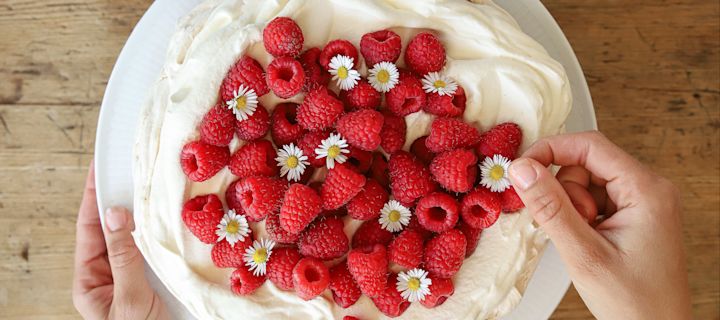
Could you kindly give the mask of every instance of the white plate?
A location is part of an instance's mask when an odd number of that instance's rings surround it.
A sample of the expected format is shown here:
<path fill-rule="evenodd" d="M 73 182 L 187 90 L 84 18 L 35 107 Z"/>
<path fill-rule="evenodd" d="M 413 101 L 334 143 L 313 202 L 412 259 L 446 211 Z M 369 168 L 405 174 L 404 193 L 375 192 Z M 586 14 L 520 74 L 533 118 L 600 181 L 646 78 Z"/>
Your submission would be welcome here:
<path fill-rule="evenodd" d="M 139 114 L 146 97 L 148 88 L 156 81 L 164 62 L 168 42 L 175 29 L 178 20 L 203 0 L 157 0 L 150 7 L 135 27 L 119 56 L 108 83 L 103 101 L 98 123 L 95 151 L 96 181 L 98 205 L 102 212 L 108 207 L 118 205 L 133 208 L 132 151 Z M 574 104 L 566 124 L 568 132 L 596 129 L 595 114 L 587 85 L 579 64 L 566 38 L 546 8 L 538 0 L 495 0 L 498 4 L 507 10 L 518 22 L 523 30 L 543 45 L 551 55 L 565 67 L 571 84 Z M 561 300 L 571 282 L 554 247 L 551 243 L 546 250 L 519 306 L 503 319 L 541 319 L 548 318 Z M 187 319 L 192 318 L 185 309 L 162 285 L 148 267 L 147 272 L 153 285 L 167 304 L 174 318 Z"/>

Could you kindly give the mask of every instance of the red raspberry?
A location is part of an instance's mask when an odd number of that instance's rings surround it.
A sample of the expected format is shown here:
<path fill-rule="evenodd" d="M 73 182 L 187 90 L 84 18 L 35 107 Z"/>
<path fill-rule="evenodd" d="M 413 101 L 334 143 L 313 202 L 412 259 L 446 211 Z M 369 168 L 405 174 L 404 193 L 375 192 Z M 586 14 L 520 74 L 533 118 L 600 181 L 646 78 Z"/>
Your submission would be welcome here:
<path fill-rule="evenodd" d="M 417 199 L 434 191 L 437 187 L 435 183 L 432 179 L 429 170 L 416 158 L 407 152 L 403 151 L 399 151 L 391 155 L 388 166 L 390 177 L 392 194 L 395 199 L 403 203 L 412 203 Z"/>
<path fill-rule="evenodd" d="M 392 274 L 388 275 L 387 281 L 388 285 L 377 297 L 371 298 L 376 307 L 384 314 L 389 317 L 396 317 L 402 315 L 411 303 L 408 301 L 402 298 L 400 292 L 396 289 L 395 285 L 397 281 L 397 274 Z"/>
<path fill-rule="evenodd" d="M 250 141 L 259 139 L 266 135 L 270 127 L 269 114 L 263 105 L 259 104 L 258 103 L 256 111 L 247 120 L 239 121 L 235 120 L 235 131 L 239 139 Z"/>
<path fill-rule="evenodd" d="M 271 129 L 270 129 L 272 138 L 276 145 L 281 146 L 294 142 L 302 136 L 305 130 L 297 123 L 297 112 L 298 104 L 287 102 L 276 105 L 271 117 Z"/>
<path fill-rule="evenodd" d="M 354 65 L 356 69 L 359 63 L 358 54 L 357 50 L 352 43 L 346 40 L 337 39 L 329 42 L 322 50 L 319 57 L 320 64 L 325 70 L 329 70 L 329 64 L 332 58 L 338 55 L 342 55 L 347 56 L 353 59 Z"/>
<path fill-rule="evenodd" d="M 420 302 L 424 307 L 429 308 L 433 308 L 443 304 L 449 297 L 453 295 L 454 291 L 454 287 L 452 279 L 440 278 L 430 278 L 432 282 L 430 286 L 429 285 L 430 294 L 425 296 L 425 299 L 421 300 Z"/>
<path fill-rule="evenodd" d="M 273 249 L 271 258 L 267 262 L 266 269 L 267 267 L 267 278 L 281 290 L 291 290 L 294 288 L 293 283 L 293 270 L 295 266 L 302 257 L 298 251 L 294 248 L 288 247 L 282 247 Z"/>
<path fill-rule="evenodd" d="M 381 132 L 381 146 L 385 152 L 390 154 L 401 149 L 405 143 L 407 129 L 405 119 L 394 115 L 389 112 L 383 112 L 384 120 L 383 126 Z"/>
<path fill-rule="evenodd" d="M 522 132 L 519 126 L 514 123 L 503 123 L 494 127 L 488 131 L 482 134 L 476 148 L 477 153 L 486 157 L 491 157 L 496 154 L 501 155 L 511 160 L 515 159 L 520 145 L 522 142 Z"/>
<path fill-rule="evenodd" d="M 431 125 L 430 133 L 425 143 L 427 147 L 431 152 L 438 153 L 458 148 L 463 148 L 475 145 L 480 140 L 480 134 L 476 128 L 456 118 L 436 118 Z"/>
<path fill-rule="evenodd" d="M 314 131 L 319 131 L 331 127 L 344 111 L 343 103 L 335 97 L 325 88 L 321 87 L 308 93 L 297 111 L 297 120 L 300 125 L 307 130 Z"/>
<path fill-rule="evenodd" d="M 253 240 L 251 237 L 247 237 L 242 241 L 238 241 L 233 246 L 227 241 L 221 241 L 216 243 L 212 248 L 211 255 L 212 260 L 215 265 L 220 268 L 245 268 L 243 258 L 243 256 L 247 248 L 251 247 Z"/>
<path fill-rule="evenodd" d="M 414 76 L 404 71 L 400 72 L 399 82 L 385 95 L 387 108 L 394 114 L 400 117 L 404 117 L 410 114 L 421 110 L 426 103 L 426 94 L 422 87 L 422 84 L 420 80 Z"/>
<path fill-rule="evenodd" d="M 347 161 L 355 171 L 365 174 L 370 168 L 372 164 L 372 152 L 362 150 L 352 146 L 349 146 L 348 150 L 350 151 L 347 155 L 348 158 Z"/>
<path fill-rule="evenodd" d="M 334 168 L 328 171 L 325 182 L 322 187 L 321 192 L 321 196 L 323 204 L 323 208 L 327 210 L 331 210 L 339 208 L 344 205 L 362 190 L 367 179 L 359 173 L 355 171 L 345 164 L 336 164 Z"/>
<path fill-rule="evenodd" d="M 304 40 L 303 34 L 301 29 L 294 20 L 286 17 L 277 17 L 267 24 L 267 25 L 263 31 L 263 43 L 267 52 L 276 57 L 289 56 L 293 57 L 298 55 L 302 49 Z"/>
<path fill-rule="evenodd" d="M 406 228 L 406 230 L 412 230 L 418 233 L 422 236 L 423 240 L 427 240 L 433 236 L 433 232 L 430 231 L 424 228 L 419 222 L 416 215 L 412 216 L 410 222 Z"/>
<path fill-rule="evenodd" d="M 380 152 L 374 152 L 372 155 L 372 164 L 368 173 L 368 176 L 376 181 L 387 190 L 387 188 L 390 184 L 387 159 L 386 160 L 384 155 Z"/>
<path fill-rule="evenodd" d="M 382 228 L 381 224 L 376 220 L 369 220 L 362 223 L 355 232 L 352 238 L 352 248 L 360 248 L 379 244 L 383 246 L 387 246 L 392 241 L 393 237 L 392 233 Z"/>
<path fill-rule="evenodd" d="M 289 98 L 300 92 L 305 82 L 305 75 L 302 65 L 296 60 L 290 57 L 280 57 L 273 60 L 267 68 L 267 83 L 271 90 L 280 98 Z"/>
<path fill-rule="evenodd" d="M 344 114 L 337 122 L 336 129 L 347 141 L 351 145 L 366 151 L 372 151 L 380 145 L 381 139 L 380 135 L 383 125 L 384 118 L 380 112 L 373 110 L 360 110 Z"/>
<path fill-rule="evenodd" d="M 457 223 L 459 216 L 459 206 L 456 200 L 451 196 L 445 193 L 440 192 L 436 192 L 428 195 L 419 200 L 415 209 L 415 214 L 418 218 L 418 222 L 427 230 L 439 233 L 452 229 Z"/>
<path fill-rule="evenodd" d="M 409 68 L 419 75 L 424 75 L 430 72 L 440 71 L 445 66 L 446 57 L 445 48 L 437 37 L 431 33 L 423 32 L 416 35 L 407 45 L 405 53 L 405 62 Z"/>
<path fill-rule="evenodd" d="M 450 278 L 459 270 L 462 265 L 465 256 L 466 244 L 466 239 L 461 231 L 453 229 L 437 235 L 426 243 L 424 257 L 424 265 L 431 277 Z"/>
<path fill-rule="evenodd" d="M 423 136 L 418 138 L 411 144 L 410 151 L 415 156 L 426 165 L 429 165 L 435 156 L 426 146 L 426 141 L 428 136 Z"/>
<path fill-rule="evenodd" d="M 437 182 L 448 191 L 463 193 L 469 191 L 474 186 L 478 171 L 477 158 L 472 151 L 464 149 L 457 149 L 444 152 L 435 157 L 430 164 L 430 171 Z"/>
<path fill-rule="evenodd" d="M 466 247 L 465 256 L 466 258 L 472 255 L 477 247 L 479 242 L 482 231 L 482 229 L 478 228 L 474 228 L 461 219 L 457 224 L 456 229 L 461 231 L 466 238 Z"/>
<path fill-rule="evenodd" d="M 388 258 L 390 262 L 393 262 L 407 269 L 417 268 L 422 261 L 424 239 L 420 233 L 412 230 L 404 230 L 392 241 L 388 248 Z"/>
<path fill-rule="evenodd" d="M 360 320 L 359 318 L 352 316 L 345 316 L 344 315 L 343 320 Z"/>
<path fill-rule="evenodd" d="M 244 56 L 238 60 L 228 72 L 223 81 L 220 88 L 220 92 L 221 102 L 229 101 L 235 98 L 235 93 L 241 85 L 253 89 L 258 96 L 262 96 L 268 93 L 269 91 L 262 66 L 254 59 L 248 56 Z"/>
<path fill-rule="evenodd" d="M 349 90 L 342 90 L 340 93 L 340 97 L 349 111 L 361 109 L 374 109 L 381 105 L 381 94 L 370 85 L 367 80 L 361 79 L 356 86 Z"/>
<path fill-rule="evenodd" d="M 370 297 L 374 297 L 382 294 L 387 284 L 387 275 L 386 277 L 388 263 L 386 253 L 386 249 L 383 245 L 377 244 L 373 246 L 368 246 L 351 250 L 347 259 L 348 268 L 354 279 L 364 294 Z"/>
<path fill-rule="evenodd" d="M 349 242 L 347 237 L 343 230 L 344 224 L 342 220 L 335 218 L 328 218 L 316 222 L 308 227 L 301 235 L 298 244 L 299 251 L 302 255 L 323 260 L 331 260 L 342 256 L 349 250 Z"/>
<path fill-rule="evenodd" d="M 236 214 L 245 214 L 240 204 L 240 200 L 237 198 L 236 189 L 237 184 L 243 179 L 237 179 L 230 184 L 227 188 L 225 192 L 225 197 L 226 203 L 229 209 L 235 210 Z"/>
<path fill-rule="evenodd" d="M 483 187 L 478 187 L 463 197 L 461 204 L 461 214 L 464 219 L 471 227 L 483 229 L 491 226 L 498 220 L 501 210 L 501 200 L 499 195 Z"/>
<path fill-rule="evenodd" d="M 330 279 L 329 288 L 332 293 L 333 299 L 341 308 L 347 308 L 353 305 L 360 297 L 362 293 L 353 278 L 348 269 L 346 260 L 343 261 L 330 269 Z"/>
<path fill-rule="evenodd" d="M 436 93 L 427 94 L 427 102 L 423 109 L 425 112 L 439 116 L 452 117 L 458 117 L 463 115 L 466 107 L 466 96 L 464 90 L 460 85 L 452 96 L 448 95 L 440 95 Z"/>
<path fill-rule="evenodd" d="M 183 205 L 182 214 L 182 219 L 189 231 L 201 241 L 208 244 L 214 244 L 218 238 L 215 231 L 224 214 L 222 203 L 218 197 L 212 194 L 193 197 Z"/>
<path fill-rule="evenodd" d="M 331 79 L 330 74 L 325 71 L 323 67 L 320 66 L 319 58 L 321 51 L 319 48 L 314 47 L 309 49 L 302 53 L 298 59 L 301 63 L 305 72 L 305 82 L 303 90 L 308 92 L 319 87 L 323 87 L 327 86 Z"/>
<path fill-rule="evenodd" d="M 517 212 L 518 211 L 525 207 L 525 205 L 517 194 L 513 187 L 511 187 L 500 194 L 501 200 L 502 212 L 509 213 Z"/>
<path fill-rule="evenodd" d="M 218 146 L 227 146 L 233 138 L 233 134 L 235 130 L 235 117 L 232 111 L 219 102 L 209 110 L 204 116 L 200 125 L 200 140 L 205 143 Z"/>
<path fill-rule="evenodd" d="M 388 200 L 389 198 L 388 194 L 382 186 L 377 181 L 370 179 L 368 179 L 363 190 L 347 203 L 346 207 L 349 215 L 355 219 L 360 220 L 370 220 L 378 218 L 380 211 Z"/>
<path fill-rule="evenodd" d="M 228 147 L 223 147 L 215 146 L 198 141 L 194 141 L 186 144 L 183 148 L 180 155 L 180 161 L 183 171 L 191 181 L 200 182 L 210 179 L 227 165 L 230 160 L 230 153 Z"/>
<path fill-rule="evenodd" d="M 298 240 L 300 235 L 299 233 L 295 234 L 290 233 L 283 229 L 280 224 L 280 215 L 276 213 L 272 213 L 267 215 L 265 222 L 265 228 L 269 238 L 279 243 L 286 244 L 295 244 Z"/>
<path fill-rule="evenodd" d="M 298 296 L 304 300 L 309 300 L 319 295 L 328 287 L 330 280 L 330 276 L 328 268 L 320 260 L 309 257 L 301 259 L 295 266 L 293 270 L 293 285 Z"/>
<path fill-rule="evenodd" d="M 246 267 L 242 266 L 237 268 L 230 276 L 230 285 L 232 292 L 238 295 L 248 295 L 253 293 L 257 289 L 263 285 L 266 279 L 266 276 L 257 276 L 253 274 L 253 272 L 249 271 Z"/>
<path fill-rule="evenodd" d="M 310 187 L 299 183 L 295 183 L 290 186 L 285 194 L 283 202 L 280 211 L 280 224 L 285 231 L 292 234 L 300 233 L 321 211 L 321 200 L 319 195 Z"/>
<path fill-rule="evenodd" d="M 236 187 L 236 192 L 241 205 L 244 210 L 249 221 L 254 222 L 264 219 L 268 214 L 277 212 L 281 204 L 283 195 L 287 186 L 286 182 L 278 179 L 260 176 L 256 176 L 243 179 Z"/>
<path fill-rule="evenodd" d="M 385 61 L 388 62 L 396 62 L 401 53 L 402 47 L 400 36 L 394 32 L 389 30 L 381 30 L 363 35 L 360 42 L 360 50 L 365 60 L 367 67 L 371 68 L 377 63 Z"/>
<path fill-rule="evenodd" d="M 235 175 L 242 178 L 253 176 L 276 176 L 279 172 L 279 168 L 275 159 L 276 155 L 276 151 L 269 140 L 256 140 L 248 143 L 239 148 L 232 156 L 229 165 L 230 171 Z"/>
<path fill-rule="evenodd" d="M 303 135 L 297 140 L 297 146 L 302 150 L 304 155 L 308 156 L 308 161 L 312 166 L 320 168 L 321 167 L 325 167 L 326 163 L 326 159 L 324 158 L 317 159 L 316 155 L 314 150 L 321 144 L 322 140 L 327 139 L 330 133 L 329 131 L 318 131 L 314 132 L 307 132 Z"/>

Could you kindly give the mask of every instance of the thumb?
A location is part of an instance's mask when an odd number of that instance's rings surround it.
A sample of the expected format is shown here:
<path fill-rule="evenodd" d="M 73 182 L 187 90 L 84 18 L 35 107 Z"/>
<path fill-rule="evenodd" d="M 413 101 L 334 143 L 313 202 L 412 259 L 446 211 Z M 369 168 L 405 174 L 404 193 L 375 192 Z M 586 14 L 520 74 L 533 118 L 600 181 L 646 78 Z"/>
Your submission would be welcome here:
<path fill-rule="evenodd" d="M 142 297 L 144 293 L 152 292 L 145 278 L 143 258 L 135 244 L 134 240 L 131 233 L 134 228 L 134 223 L 130 212 L 126 208 L 116 207 L 106 210 L 104 233 L 113 280 L 115 294 L 116 298 L 129 298 L 133 297 L 137 298 Z"/>

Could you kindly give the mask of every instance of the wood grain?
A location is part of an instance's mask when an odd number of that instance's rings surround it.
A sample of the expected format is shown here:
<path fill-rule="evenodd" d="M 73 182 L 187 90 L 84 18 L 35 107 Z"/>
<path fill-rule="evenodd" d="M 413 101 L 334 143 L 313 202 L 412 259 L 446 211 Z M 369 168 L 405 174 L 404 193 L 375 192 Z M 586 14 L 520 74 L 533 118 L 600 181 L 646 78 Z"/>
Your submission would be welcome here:
<path fill-rule="evenodd" d="M 8 0 L 0 2 L 0 182 L 0 261 L 0 319 L 78 318 L 70 297 L 74 243 L 74 224 L 87 165 L 92 157 L 97 114 L 111 68 L 128 35 L 150 3 L 146 0 L 47 0 L 43 1 Z M 543 1 L 566 34 L 576 52 L 590 85 L 601 130 L 614 141 L 657 171 L 673 180 L 682 189 L 684 200 L 684 243 L 687 251 L 694 317 L 700 319 L 720 319 L 720 132 L 720 5 L 717 1 L 697 0 L 638 1 L 576 0 Z M 586 319 L 592 317 L 575 290 L 571 288 L 553 315 L 553 319 Z"/>

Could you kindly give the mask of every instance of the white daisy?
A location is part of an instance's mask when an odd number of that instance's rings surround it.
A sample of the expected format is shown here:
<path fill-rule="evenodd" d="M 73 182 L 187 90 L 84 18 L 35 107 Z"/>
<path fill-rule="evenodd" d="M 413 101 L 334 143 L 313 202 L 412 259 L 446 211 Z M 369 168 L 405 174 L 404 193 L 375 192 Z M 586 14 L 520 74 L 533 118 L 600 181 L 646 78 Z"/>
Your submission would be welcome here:
<path fill-rule="evenodd" d="M 438 93 L 440 96 L 445 95 L 453 95 L 456 91 L 458 87 L 457 83 L 452 79 L 448 77 L 437 72 L 430 72 L 424 76 L 422 80 L 423 88 L 426 93 Z"/>
<path fill-rule="evenodd" d="M 235 211 L 231 209 L 224 215 L 221 221 L 217 226 L 216 235 L 218 236 L 217 243 L 225 239 L 234 247 L 234 243 L 241 241 L 248 237 L 251 231 L 247 220 L 244 215 L 236 214 Z"/>
<path fill-rule="evenodd" d="M 258 103 L 258 97 L 255 91 L 252 89 L 241 84 L 238 89 L 233 92 L 234 98 L 230 100 L 226 101 L 228 108 L 232 110 L 236 117 L 238 121 L 246 120 L 253 115 L 257 107 Z"/>
<path fill-rule="evenodd" d="M 321 141 L 321 144 L 315 149 L 316 159 L 326 158 L 326 166 L 330 169 L 334 168 L 335 162 L 340 163 L 344 163 L 348 158 L 345 154 L 350 153 L 347 141 L 339 134 L 331 134 L 328 138 Z"/>
<path fill-rule="evenodd" d="M 374 65 L 369 71 L 368 81 L 374 89 L 380 92 L 387 92 L 391 89 L 395 87 L 399 81 L 399 72 L 397 68 L 394 63 L 388 62 L 379 62 Z"/>
<path fill-rule="evenodd" d="M 360 75 L 358 71 L 353 69 L 354 63 L 353 58 L 342 55 L 336 55 L 331 60 L 329 64 L 329 72 L 333 75 L 332 79 L 337 81 L 337 84 L 341 90 L 349 90 L 355 87 L 355 86 L 360 79 Z"/>
<path fill-rule="evenodd" d="M 310 163 L 307 161 L 308 157 L 304 155 L 300 148 L 291 143 L 291 144 L 282 146 L 282 148 L 277 151 L 277 157 L 274 159 L 279 163 L 276 165 L 280 167 L 280 177 L 287 175 L 287 181 L 299 181 L 306 168 Z"/>
<path fill-rule="evenodd" d="M 501 192 L 509 188 L 511 184 L 508 178 L 508 169 L 511 163 L 509 159 L 497 154 L 492 157 L 486 157 L 480 166 L 481 174 L 481 179 L 480 184 L 488 188 L 493 192 Z"/>
<path fill-rule="evenodd" d="M 402 298 L 410 302 L 415 302 L 424 300 L 426 296 L 431 293 L 429 288 L 433 281 L 428 277 L 428 272 L 419 268 L 415 268 L 406 272 L 404 271 L 398 274 L 396 286 L 397 291 L 401 293 Z"/>
<path fill-rule="evenodd" d="M 255 276 L 262 275 L 266 274 L 266 262 L 270 259 L 275 242 L 272 240 L 266 239 L 261 239 L 261 241 L 255 240 L 252 246 L 246 249 L 246 251 L 243 257 L 244 261 L 246 262 L 245 265 L 250 267 L 249 270 L 252 271 Z"/>
<path fill-rule="evenodd" d="M 395 200 L 389 200 L 384 206 L 381 210 L 381 214 L 379 219 L 379 223 L 381 224 L 383 229 L 385 229 L 391 232 L 396 232 L 401 230 L 409 224 L 411 216 L 410 210 L 404 206 L 399 202 Z"/>

